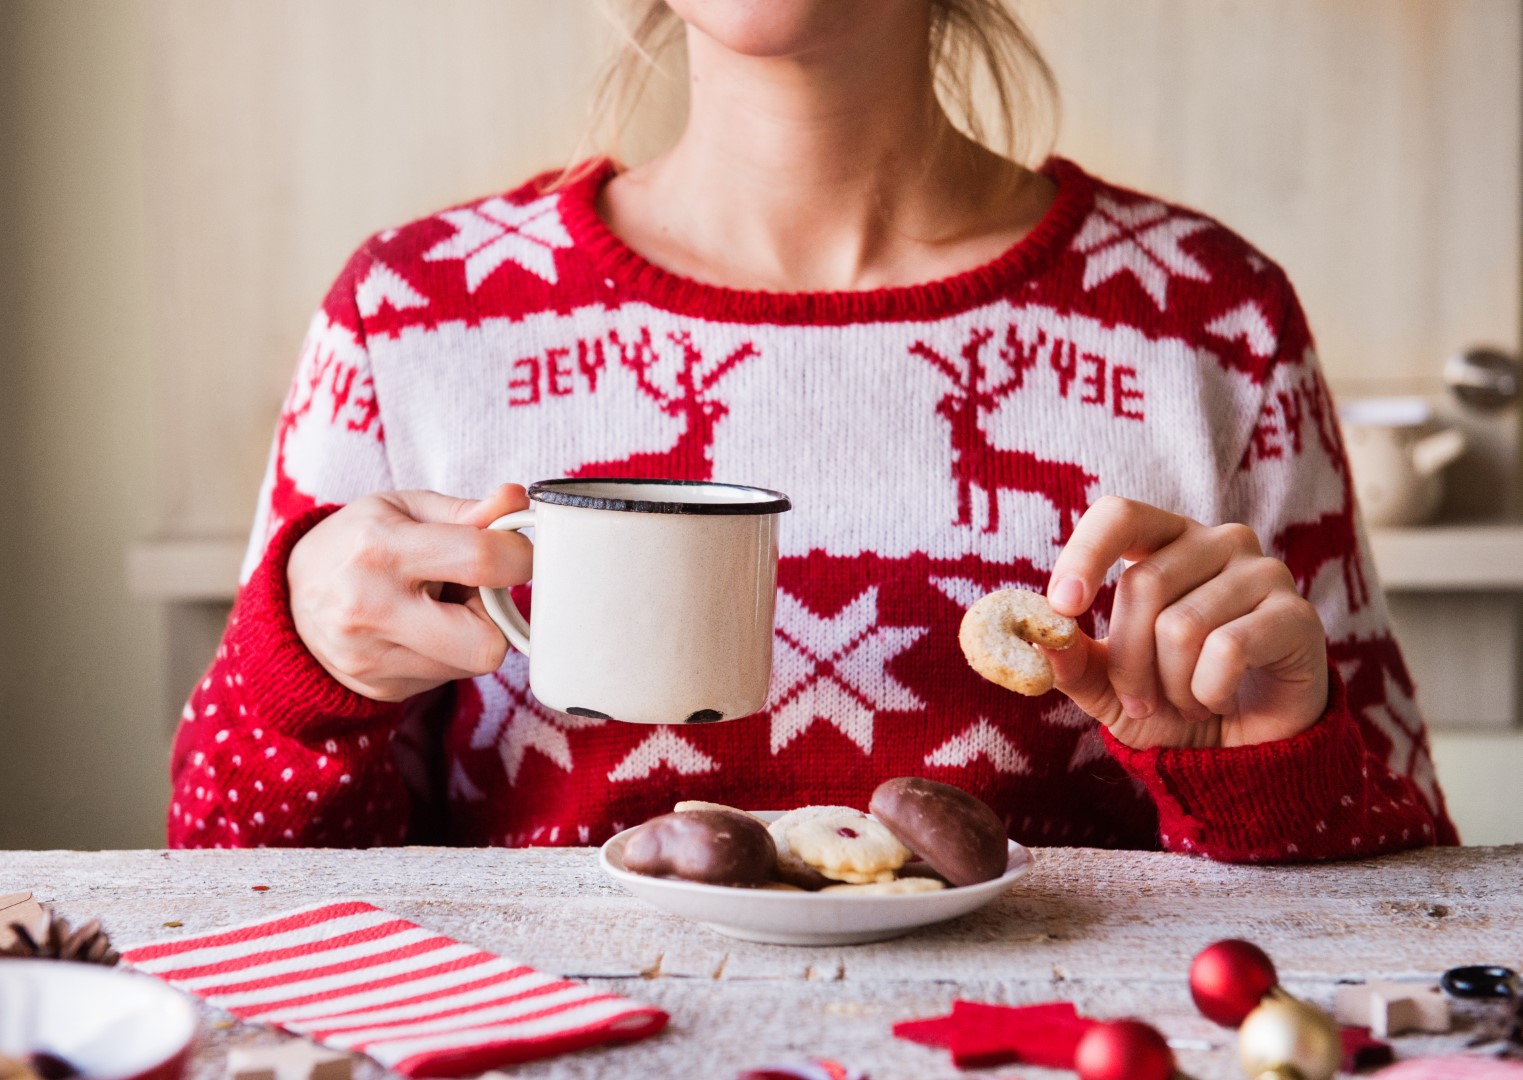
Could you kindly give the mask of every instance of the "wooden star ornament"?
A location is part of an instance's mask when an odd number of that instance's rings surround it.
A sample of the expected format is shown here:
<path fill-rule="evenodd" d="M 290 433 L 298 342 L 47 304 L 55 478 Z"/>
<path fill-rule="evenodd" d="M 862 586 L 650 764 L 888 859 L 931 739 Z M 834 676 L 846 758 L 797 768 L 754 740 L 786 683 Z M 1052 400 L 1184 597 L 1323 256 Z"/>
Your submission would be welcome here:
<path fill-rule="evenodd" d="M 299 1038 L 275 1044 L 236 1047 L 228 1052 L 226 1080 L 351 1080 L 352 1060 L 348 1055 L 330 1050 Z"/>
<path fill-rule="evenodd" d="M 1440 990 L 1427 984 L 1413 984 L 1379 981 L 1337 988 L 1334 1003 L 1334 1016 L 1340 1024 L 1369 1028 L 1372 1036 L 1381 1040 L 1410 1031 L 1443 1033 L 1450 1029 L 1449 1003 Z"/>

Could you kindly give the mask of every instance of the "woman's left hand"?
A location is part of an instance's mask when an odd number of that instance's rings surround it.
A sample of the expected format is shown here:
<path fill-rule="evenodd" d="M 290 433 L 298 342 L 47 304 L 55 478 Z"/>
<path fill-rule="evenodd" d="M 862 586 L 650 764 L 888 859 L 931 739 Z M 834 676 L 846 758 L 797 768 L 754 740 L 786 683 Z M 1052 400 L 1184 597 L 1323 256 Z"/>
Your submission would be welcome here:
<path fill-rule="evenodd" d="M 1285 564 L 1263 554 L 1255 532 L 1244 524 L 1209 526 L 1144 503 L 1107 495 L 1088 508 L 1056 561 L 1048 587 L 1048 599 L 1057 612 L 1075 617 L 1089 608 L 1107 572 L 1119 558 L 1130 562 L 1117 583 L 1106 639 L 1098 640 L 1083 634 L 1069 650 L 1045 650 L 1053 665 L 1057 687 L 1131 748 L 1241 746 L 1288 738 L 1312 726 L 1325 710 L 1328 688 L 1325 633 L 1315 608 L 1299 594 Z"/>

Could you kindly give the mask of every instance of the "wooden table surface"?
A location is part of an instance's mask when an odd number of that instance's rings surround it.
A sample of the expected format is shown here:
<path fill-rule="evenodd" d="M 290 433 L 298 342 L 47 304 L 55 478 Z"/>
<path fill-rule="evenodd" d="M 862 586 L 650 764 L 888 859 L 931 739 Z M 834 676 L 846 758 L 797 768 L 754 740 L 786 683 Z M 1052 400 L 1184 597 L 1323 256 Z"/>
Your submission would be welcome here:
<path fill-rule="evenodd" d="M 897 1020 L 945 1013 L 954 997 L 1007 1004 L 1070 999 L 1086 1016 L 1147 1018 L 1172 1039 L 1201 1040 L 1211 1048 L 1178 1050 L 1181 1069 L 1200 1080 L 1238 1078 L 1232 1035 L 1200 1017 L 1190 1002 L 1186 978 L 1191 957 L 1211 940 L 1243 936 L 1267 949 L 1290 992 L 1329 1006 L 1335 983 L 1372 978 L 1430 980 L 1450 966 L 1484 962 L 1523 968 L 1523 851 L 1523 846 L 1428 850 L 1359 863 L 1281 868 L 1230 867 L 1175 855 L 1040 848 L 1034 872 L 993 905 L 955 921 L 877 945 L 823 948 L 768 946 L 736 941 L 647 907 L 600 874 L 594 849 L 461 850 L 455 849 L 43 852 L 0 852 L 0 893 L 28 889 L 72 920 L 99 915 L 119 948 L 219 927 L 319 901 L 361 898 L 458 939 L 665 1009 L 672 1017 L 666 1032 L 637 1044 L 570 1054 L 513 1069 L 513 1077 L 697 1077 L 726 1080 L 760 1063 L 827 1055 L 864 1070 L 875 1080 L 1071 1075 L 1017 1066 L 959 1074 L 946 1052 L 894 1039 L 890 1029 Z M 220 1078 L 227 1047 L 280 1037 L 208 1009 L 193 1080 Z M 1407 1036 L 1394 1041 L 1399 1056 L 1458 1049 L 1485 1014 L 1482 1006 L 1463 1002 L 1448 1036 Z M 372 1080 L 384 1072 L 366 1060 L 356 1078 Z"/>

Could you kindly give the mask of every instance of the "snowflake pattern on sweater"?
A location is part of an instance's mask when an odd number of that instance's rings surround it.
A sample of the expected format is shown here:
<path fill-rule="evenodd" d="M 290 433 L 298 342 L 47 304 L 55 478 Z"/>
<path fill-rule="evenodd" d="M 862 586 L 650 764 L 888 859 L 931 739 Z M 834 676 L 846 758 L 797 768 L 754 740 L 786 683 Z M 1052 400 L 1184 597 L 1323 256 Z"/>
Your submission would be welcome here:
<path fill-rule="evenodd" d="M 385 845 L 418 836 L 474 845 L 590 844 L 690 797 L 756 808 L 865 801 L 881 779 L 915 773 L 960 785 L 985 799 L 1022 843 L 1157 847 L 1246 862 L 1340 858 L 1456 839 L 1433 773 L 1422 721 L 1372 573 L 1334 414 L 1297 301 L 1281 270 L 1210 218 L 1110 185 L 1060 159 L 1047 167 L 1059 194 L 1033 233 L 992 263 L 941 282 L 855 293 L 787 294 L 735 291 L 678 278 L 644 261 L 608 231 L 594 209 L 606 167 L 549 195 L 536 183 L 378 234 L 355 254 L 313 320 L 275 436 L 238 600 L 215 662 L 185 708 L 173 758 L 172 845 Z M 533 698 L 524 657 L 512 652 L 499 671 L 394 706 L 368 700 L 336 684 L 306 651 L 291 625 L 284 569 L 291 547 L 332 508 L 374 491 L 417 487 L 479 497 L 501 482 L 579 475 L 653 476 L 748 483 L 788 492 L 796 509 L 783 520 L 773 688 L 766 711 L 750 719 L 695 728 L 632 725 L 552 712 Z M 1210 522 L 1244 521 L 1289 568 L 1327 626 L 1333 686 L 1327 712 L 1311 730 L 1283 742 L 1226 750 L 1131 750 L 1058 693 L 1024 700 L 976 677 L 957 649 L 959 617 L 977 596 L 1004 585 L 1042 589 L 1061 545 L 1088 504 L 1111 492 Z M 1081 625 L 1103 637 L 1118 567 Z"/>

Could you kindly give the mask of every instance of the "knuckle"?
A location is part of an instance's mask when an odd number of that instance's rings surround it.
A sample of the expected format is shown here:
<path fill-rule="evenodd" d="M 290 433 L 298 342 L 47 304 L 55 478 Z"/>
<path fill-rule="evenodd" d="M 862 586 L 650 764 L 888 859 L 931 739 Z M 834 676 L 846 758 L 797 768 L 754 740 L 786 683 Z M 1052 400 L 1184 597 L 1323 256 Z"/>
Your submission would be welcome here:
<path fill-rule="evenodd" d="M 1089 512 L 1099 518 L 1109 521 L 1122 521 L 1131 517 L 1134 513 L 1138 504 L 1133 500 L 1114 494 L 1107 494 L 1102 496 L 1092 504 Z"/>
<path fill-rule="evenodd" d="M 1271 590 L 1261 605 L 1262 610 L 1279 618 L 1303 619 L 1310 615 L 1315 615 L 1315 607 L 1295 590 Z M 1268 570 L 1261 571 L 1267 579 L 1272 572 Z"/>
<path fill-rule="evenodd" d="M 530 580 L 532 576 L 533 556 L 532 543 L 521 537 L 516 537 L 513 545 L 499 550 L 499 561 L 501 580 L 495 584 L 504 585 L 514 585 Z"/>
<path fill-rule="evenodd" d="M 1214 527 L 1210 530 L 1214 538 L 1232 550 L 1249 552 L 1255 555 L 1261 554 L 1261 547 L 1258 535 L 1252 527 L 1239 522 L 1228 522 Z"/>
<path fill-rule="evenodd" d="M 1161 610 L 1167 602 L 1168 581 L 1164 570 L 1157 562 L 1144 560 L 1134 564 L 1122 573 L 1121 583 L 1131 602 L 1155 610 Z"/>
<path fill-rule="evenodd" d="M 1107 665 L 1107 676 L 1111 684 L 1117 691 L 1151 699 L 1156 693 L 1157 679 L 1155 669 L 1151 666 L 1127 655 L 1113 655 Z"/>
<path fill-rule="evenodd" d="M 469 510 L 476 506 L 473 500 L 430 491 L 414 497 L 421 504 L 418 516 L 419 520 L 434 523 L 458 524 L 463 522 Z"/>
<path fill-rule="evenodd" d="M 1226 626 L 1216 628 L 1206 638 L 1202 648 L 1203 653 L 1209 653 L 1213 662 L 1232 670 L 1237 670 L 1245 666 L 1247 653 L 1246 644 L 1238 630 Z"/>
<path fill-rule="evenodd" d="M 503 533 L 494 531 L 491 536 L 497 550 L 508 554 L 511 558 L 527 563 L 532 561 L 533 545 L 529 539 L 520 533 L 516 532 Z"/>
<path fill-rule="evenodd" d="M 483 635 L 475 649 L 474 662 L 470 669 L 476 674 L 489 674 L 498 670 L 507 658 L 508 642 L 499 634 L 492 632 Z"/>
<path fill-rule="evenodd" d="M 329 625 L 336 636 L 348 640 L 368 636 L 373 629 L 373 614 L 368 592 L 349 582 L 336 585 L 326 604 L 329 615 Z"/>
<path fill-rule="evenodd" d="M 484 568 L 494 575 L 500 576 L 508 566 L 517 561 L 530 546 L 530 542 L 519 533 L 483 532 L 480 536 L 479 540 Z"/>
<path fill-rule="evenodd" d="M 1289 617 L 1303 625 L 1306 631 L 1320 636 L 1325 634 L 1325 629 L 1322 622 L 1321 616 L 1314 604 L 1297 594 L 1293 594 L 1286 599 Z"/>
<path fill-rule="evenodd" d="M 1287 593 L 1299 598 L 1294 579 L 1286 564 L 1275 558 L 1268 556 L 1261 556 L 1255 563 L 1254 574 L 1272 593 Z"/>
<path fill-rule="evenodd" d="M 489 580 L 496 562 L 493 547 L 487 535 L 478 533 L 462 538 L 460 542 L 459 559 L 460 570 L 466 582 L 471 584 L 484 583 Z"/>
<path fill-rule="evenodd" d="M 1267 555 L 1262 557 L 1261 561 L 1264 566 L 1263 571 L 1269 584 L 1277 591 L 1283 592 L 1299 598 L 1300 594 L 1294 576 L 1287 565 L 1280 559 Z"/>
<path fill-rule="evenodd" d="M 369 572 L 379 571 L 389 566 L 392 560 L 390 529 L 383 523 L 370 517 L 356 522 L 352 527 L 349 560 L 353 566 Z"/>
<path fill-rule="evenodd" d="M 357 642 L 350 640 L 341 640 L 331 649 L 329 658 L 334 667 L 354 679 L 368 682 L 375 673 L 375 665 L 370 651 Z"/>
<path fill-rule="evenodd" d="M 1213 682 L 1198 689 L 1192 686 L 1192 693 L 1206 714 L 1229 712 L 1233 704 L 1233 687 L 1229 684 Z M 1206 715 L 1199 718 L 1206 719 Z"/>
<path fill-rule="evenodd" d="M 1188 606 L 1176 605 L 1165 610 L 1160 614 L 1155 624 L 1155 633 L 1161 645 L 1176 650 L 1186 649 L 1198 642 L 1203 636 L 1203 623 L 1198 613 Z"/>
<path fill-rule="evenodd" d="M 414 691 L 408 683 L 382 682 L 368 690 L 366 695 L 378 701 L 389 703 L 396 703 L 406 700 Z"/>

